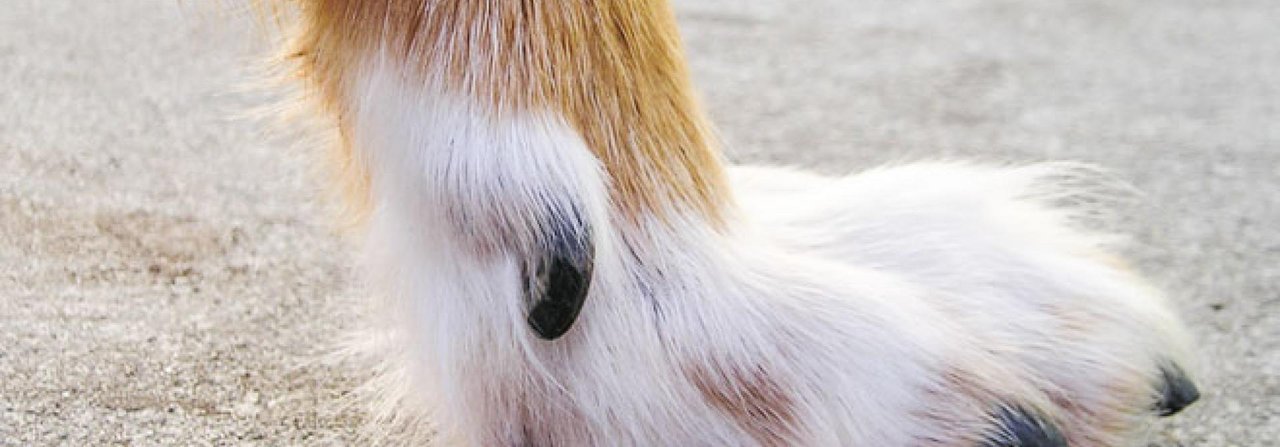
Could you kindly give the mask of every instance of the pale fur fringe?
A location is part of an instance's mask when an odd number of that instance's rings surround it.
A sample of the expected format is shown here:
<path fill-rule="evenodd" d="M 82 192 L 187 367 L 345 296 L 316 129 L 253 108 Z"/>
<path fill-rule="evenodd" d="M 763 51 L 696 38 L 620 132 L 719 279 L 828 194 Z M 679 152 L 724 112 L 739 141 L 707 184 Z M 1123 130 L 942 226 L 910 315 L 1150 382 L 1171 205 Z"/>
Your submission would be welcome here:
<path fill-rule="evenodd" d="M 354 378 L 357 384 L 337 399 L 323 404 L 316 411 L 322 418 L 339 419 L 338 415 L 354 414 L 359 445 L 378 446 L 432 445 L 437 433 L 433 420 L 424 410 L 427 406 L 413 397 L 408 369 L 408 345 L 393 328 L 393 312 L 387 310 L 395 307 L 384 294 L 375 294 L 376 298 L 348 298 L 351 302 L 337 304 L 336 310 L 350 319 L 351 330 L 332 335 L 332 339 L 318 341 L 316 349 L 302 357 L 289 360 L 296 371 L 327 370 Z M 273 53 L 268 56 L 250 59 L 243 64 L 246 81 L 234 87 L 237 91 L 248 92 L 271 99 L 240 112 L 236 118 L 261 123 L 265 139 L 286 150 L 289 156 L 306 162 L 313 185 L 326 185 L 317 191 L 330 199 L 323 201 L 332 217 L 333 230 L 346 235 L 349 242 L 358 243 L 363 237 L 362 210 L 352 208 L 344 196 L 349 185 L 335 184 L 330 180 L 343 177 L 339 171 L 347 168 L 315 155 L 318 148 L 332 151 L 341 143 L 333 117 L 325 111 L 316 97 L 297 76 L 295 63 L 285 54 Z M 201 5 L 213 8 L 208 13 L 221 17 L 248 18 L 258 25 L 251 30 L 274 50 L 289 47 L 285 43 L 293 34 L 292 7 L 282 0 L 221 0 Z M 313 396 L 285 396 L 282 402 L 312 402 Z M 304 388 L 297 393 L 314 392 Z"/>

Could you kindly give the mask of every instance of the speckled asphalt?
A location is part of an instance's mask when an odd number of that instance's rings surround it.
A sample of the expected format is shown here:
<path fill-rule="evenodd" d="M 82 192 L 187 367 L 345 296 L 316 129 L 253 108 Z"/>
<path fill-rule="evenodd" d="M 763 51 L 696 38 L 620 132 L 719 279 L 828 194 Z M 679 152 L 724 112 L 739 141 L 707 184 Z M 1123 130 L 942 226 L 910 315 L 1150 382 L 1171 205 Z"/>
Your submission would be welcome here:
<path fill-rule="evenodd" d="M 270 102 L 245 69 L 269 50 L 244 17 L 226 17 L 201 3 L 166 0 L 0 0 L 0 445 L 317 445 L 350 443 L 362 414 L 339 403 L 360 373 L 356 369 L 307 360 L 349 323 L 347 304 L 364 296 L 352 273 L 350 251 L 333 230 L 306 152 L 262 135 L 263 124 L 245 113 Z M 1138 241 L 1130 253 L 1139 268 L 1170 292 L 1200 343 L 1205 398 L 1180 418 L 1152 430 L 1155 445 L 1256 446 L 1280 444 L 1280 25 L 1280 3 L 1273 0 L 901 0 L 676 1 L 697 81 L 734 161 L 793 164 L 836 174 L 890 161 L 945 157 L 1003 161 L 1078 159 L 1109 167 L 1147 193 L 1142 203 L 1122 211 L 1122 224 Z"/>

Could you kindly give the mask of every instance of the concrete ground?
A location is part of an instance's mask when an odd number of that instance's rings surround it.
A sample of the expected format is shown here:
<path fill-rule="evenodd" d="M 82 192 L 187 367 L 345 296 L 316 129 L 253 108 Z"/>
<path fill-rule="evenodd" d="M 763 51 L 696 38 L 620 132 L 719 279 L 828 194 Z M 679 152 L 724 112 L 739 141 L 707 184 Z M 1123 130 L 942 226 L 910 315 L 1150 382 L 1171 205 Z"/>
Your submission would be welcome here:
<path fill-rule="evenodd" d="M 243 67 L 267 50 L 245 19 L 220 17 L 202 3 L 167 0 L 0 0 L 0 445 L 315 445 L 351 443 L 360 412 L 340 404 L 359 371 L 308 360 L 351 320 L 344 304 L 363 296 L 351 272 L 350 252 L 334 233 L 304 152 L 261 136 L 261 123 L 236 117 L 267 102 L 266 95 L 241 88 L 252 79 Z M 1273 0 L 752 0 L 677 1 L 694 72 L 734 161 L 794 164 L 838 174 L 888 161 L 936 157 L 1000 160 L 1084 159 L 1113 169 L 1147 193 L 1145 202 L 1124 212 L 1124 225 L 1140 242 L 1131 252 L 1139 268 L 1172 294 L 1201 345 L 1205 399 L 1153 434 L 1156 445 L 1264 446 L 1280 441 L 1280 125 L 1280 3 Z"/>

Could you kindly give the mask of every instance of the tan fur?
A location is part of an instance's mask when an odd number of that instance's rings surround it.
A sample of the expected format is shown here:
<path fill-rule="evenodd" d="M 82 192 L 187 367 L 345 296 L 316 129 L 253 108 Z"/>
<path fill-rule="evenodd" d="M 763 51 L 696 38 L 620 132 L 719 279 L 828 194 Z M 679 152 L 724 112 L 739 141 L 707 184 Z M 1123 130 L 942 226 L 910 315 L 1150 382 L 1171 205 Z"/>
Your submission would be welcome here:
<path fill-rule="evenodd" d="M 741 368 L 713 368 L 701 363 L 693 363 L 686 371 L 688 377 L 706 401 L 735 420 L 741 428 L 762 446 L 778 446 L 795 445 L 797 439 L 796 432 L 798 423 L 794 399 L 786 388 L 777 383 L 763 367 L 745 370 Z"/>
<path fill-rule="evenodd" d="M 1036 397 L 1038 393 L 1025 387 L 1007 371 L 997 368 L 988 368 L 980 374 L 971 366 L 949 368 L 939 372 L 939 380 L 924 392 L 930 397 L 931 407 L 913 415 L 928 422 L 936 430 L 928 436 L 916 440 L 915 445 L 933 447 L 955 447 L 979 445 L 990 437 L 1000 424 L 992 415 L 992 409 L 1009 402 L 1017 402 L 1026 408 L 1039 410 L 1048 409 L 1048 402 L 1040 402 Z M 958 364 L 973 363 L 973 358 L 966 361 L 957 358 Z M 963 399 L 955 398 L 963 395 Z"/>
<path fill-rule="evenodd" d="M 298 75 L 314 89 L 324 109 L 336 116 L 340 132 L 345 113 L 344 84 L 364 59 L 382 49 L 410 67 L 418 67 L 422 82 L 441 72 L 451 89 L 492 103 L 499 112 L 551 108 L 569 119 L 601 161 L 610 177 L 614 201 L 627 216 L 648 215 L 663 216 L 677 209 L 689 209 L 718 224 L 731 201 L 712 133 L 694 98 L 672 13 L 664 0 L 398 0 L 376 1 L 338 0 L 294 0 L 301 11 L 289 57 L 297 61 Z M 351 204 L 359 211 L 369 211 L 369 174 L 348 142 L 343 142 L 334 158 Z"/>

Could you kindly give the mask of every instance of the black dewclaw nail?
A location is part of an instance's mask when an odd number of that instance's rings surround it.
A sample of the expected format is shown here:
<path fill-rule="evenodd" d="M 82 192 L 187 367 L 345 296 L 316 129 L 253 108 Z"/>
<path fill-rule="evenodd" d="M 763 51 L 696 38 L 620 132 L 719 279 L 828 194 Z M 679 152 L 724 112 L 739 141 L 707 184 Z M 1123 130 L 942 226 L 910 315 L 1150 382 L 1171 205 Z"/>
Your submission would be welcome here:
<path fill-rule="evenodd" d="M 541 339 L 554 340 L 565 334 L 574 324 L 585 302 L 592 279 L 594 255 L 594 247 L 589 229 L 575 212 L 566 218 L 558 219 L 548 228 L 539 254 L 534 257 L 536 265 L 526 267 L 528 294 L 531 304 L 527 319 L 529 326 Z"/>
<path fill-rule="evenodd" d="M 1199 399 L 1200 395 L 1198 388 L 1188 377 L 1183 369 L 1175 364 L 1169 363 L 1160 367 L 1161 375 L 1161 382 L 1158 388 L 1159 396 L 1154 409 L 1161 417 L 1170 416 L 1178 413 Z"/>
<path fill-rule="evenodd" d="M 527 320 L 532 329 L 543 339 L 554 340 L 568 331 L 576 320 L 585 301 L 591 279 L 591 264 L 581 264 L 564 257 L 553 257 L 540 270 L 544 270 L 546 274 L 540 275 L 542 291 L 530 310 Z"/>
<path fill-rule="evenodd" d="M 1068 445 L 1057 427 L 1040 416 L 1021 407 L 1007 407 L 1001 409 L 995 416 L 1000 425 L 992 435 L 980 446 L 985 447 L 1064 447 Z"/>

